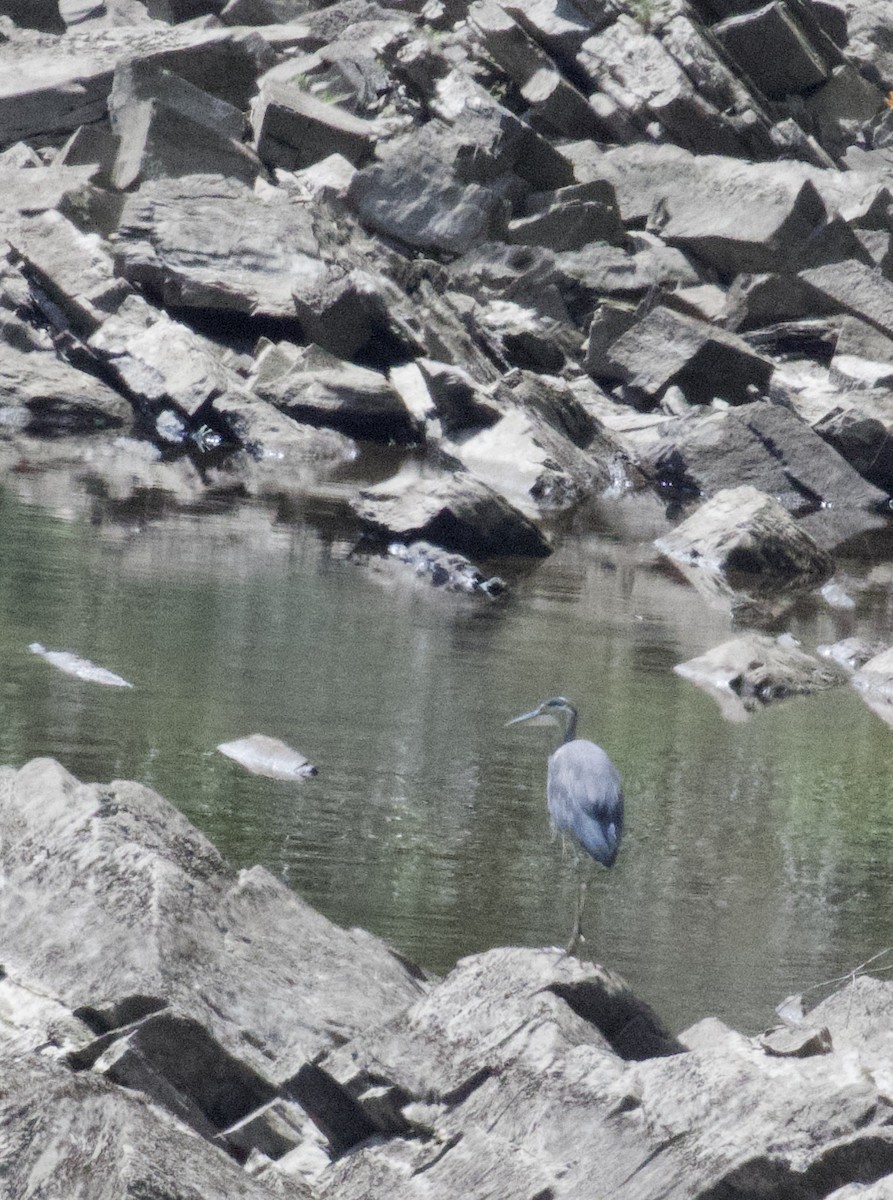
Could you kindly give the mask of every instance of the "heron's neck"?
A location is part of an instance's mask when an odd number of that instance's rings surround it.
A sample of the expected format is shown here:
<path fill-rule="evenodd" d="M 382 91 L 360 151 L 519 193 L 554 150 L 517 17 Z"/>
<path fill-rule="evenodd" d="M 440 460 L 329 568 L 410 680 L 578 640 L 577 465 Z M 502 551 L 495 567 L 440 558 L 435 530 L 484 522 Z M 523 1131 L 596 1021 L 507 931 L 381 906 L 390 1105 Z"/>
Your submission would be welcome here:
<path fill-rule="evenodd" d="M 569 742 L 575 739 L 577 724 L 577 711 L 572 706 L 568 706 L 567 710 L 568 716 L 567 724 L 565 729 L 563 741 L 565 743 Z"/>

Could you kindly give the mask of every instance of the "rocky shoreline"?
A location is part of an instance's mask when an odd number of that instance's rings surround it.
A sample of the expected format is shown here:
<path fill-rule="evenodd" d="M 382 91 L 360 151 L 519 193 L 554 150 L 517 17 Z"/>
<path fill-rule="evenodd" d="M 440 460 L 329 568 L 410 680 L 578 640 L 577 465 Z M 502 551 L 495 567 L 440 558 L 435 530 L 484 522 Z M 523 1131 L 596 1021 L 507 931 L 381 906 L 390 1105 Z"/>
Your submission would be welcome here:
<path fill-rule="evenodd" d="M 7 477 L 67 472 L 82 487 L 116 502 L 197 506 L 209 498 L 335 496 L 364 556 L 387 556 L 436 585 L 492 597 L 505 589 L 499 561 L 546 557 L 581 504 L 607 491 L 657 495 L 686 521 L 656 545 L 711 601 L 721 596 L 739 623 L 773 629 L 798 589 L 846 598 L 836 561 L 887 534 L 892 490 L 893 287 L 892 72 L 883 5 L 827 0 L 584 0 L 576 4 L 443 0 L 320 4 L 306 0 L 19 0 L 0 6 L 0 218 L 6 250 L 0 281 L 0 462 Z M 380 449 L 371 477 L 364 466 L 370 445 Z"/>
<path fill-rule="evenodd" d="M 888 1197 L 893 1176 L 889 1028 L 893 985 L 859 973 L 806 1014 L 799 997 L 788 998 L 782 1023 L 758 1037 L 744 1036 L 709 1016 L 675 1037 L 613 971 L 550 949 L 501 948 L 463 959 L 443 981 L 428 977 L 371 934 L 335 927 L 261 867 L 237 871 L 167 801 L 137 783 L 82 784 L 51 759 L 0 770 L 0 1061 L 0 1161 L 6 1196 L 179 1199 L 229 1197 L 546 1197 Z"/>

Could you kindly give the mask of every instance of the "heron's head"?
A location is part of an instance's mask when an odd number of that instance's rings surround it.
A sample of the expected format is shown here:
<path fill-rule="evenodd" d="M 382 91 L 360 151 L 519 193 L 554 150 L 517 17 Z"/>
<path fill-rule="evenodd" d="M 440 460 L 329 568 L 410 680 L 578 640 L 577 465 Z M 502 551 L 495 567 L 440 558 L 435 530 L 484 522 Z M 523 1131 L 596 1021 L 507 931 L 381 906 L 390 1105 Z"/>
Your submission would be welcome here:
<path fill-rule="evenodd" d="M 508 721 L 507 725 L 526 722 L 538 725 L 558 725 L 564 727 L 568 720 L 575 721 L 577 713 L 574 707 L 566 698 L 558 696 L 548 699 L 533 710 L 522 714 Z"/>

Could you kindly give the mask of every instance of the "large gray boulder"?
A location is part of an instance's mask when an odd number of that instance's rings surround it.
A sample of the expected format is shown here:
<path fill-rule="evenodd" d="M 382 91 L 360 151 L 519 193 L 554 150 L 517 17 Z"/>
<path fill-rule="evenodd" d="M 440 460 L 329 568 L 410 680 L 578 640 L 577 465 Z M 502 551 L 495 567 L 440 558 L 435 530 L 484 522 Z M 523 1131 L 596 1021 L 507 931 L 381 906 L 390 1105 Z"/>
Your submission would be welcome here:
<path fill-rule="evenodd" d="M 196 175 L 173 179 L 149 180 L 127 200 L 114 244 L 116 266 L 125 279 L 141 286 L 167 306 L 216 310 L 296 321 L 293 293 L 305 285 L 315 287 L 327 271 L 320 257 L 312 217 L 305 207 L 292 202 L 286 192 L 270 190 L 262 196 L 238 181 L 215 176 Z"/>
<path fill-rule="evenodd" d="M 590 348 L 586 367 L 595 378 L 624 382 L 642 407 L 653 406 L 672 384 L 678 385 L 692 403 L 708 403 L 716 397 L 740 404 L 765 390 L 773 372 L 773 364 L 746 344 L 740 337 L 706 322 L 658 304 L 606 346 L 596 362 Z"/>
<path fill-rule="evenodd" d="M 794 513 L 815 511 L 823 504 L 843 510 L 878 509 L 886 503 L 886 494 L 866 480 L 805 422 L 787 407 L 759 401 L 728 412 L 682 418 L 665 426 L 665 434 L 643 454 L 639 465 L 660 487 L 673 489 L 683 496 L 694 491 L 706 496 L 740 484 L 751 485 L 772 496 Z"/>
<path fill-rule="evenodd" d="M 491 558 L 516 555 L 545 556 L 552 551 L 543 533 L 523 514 L 485 484 L 464 471 L 440 472 L 420 470 L 411 464 L 390 479 L 362 490 L 351 505 L 357 515 L 375 530 L 404 541 L 423 539 L 463 553 Z"/>
<path fill-rule="evenodd" d="M 391 157 L 357 172 L 347 191 L 347 203 L 366 227 L 383 236 L 395 239 L 412 248 L 456 255 L 505 232 L 507 215 L 504 203 L 496 193 L 478 183 L 463 183 L 455 178 L 449 168 L 432 156 L 409 154 Z"/>
<path fill-rule="evenodd" d="M 253 1180 L 230 1156 L 198 1137 L 137 1092 L 116 1086 L 89 1073 L 76 1074 L 37 1055 L 0 1054 L 3 1065 L 3 1082 L 0 1086 L 0 1142 L 4 1159 L 4 1187 L 10 1197 L 43 1194 L 95 1200 L 193 1200 L 197 1195 L 209 1200 L 270 1200 L 271 1192 L 262 1182 Z M 299 1200 L 312 1194 L 299 1179 L 293 1179 L 290 1194 Z"/>
<path fill-rule="evenodd" d="M 814 587 L 826 580 L 833 570 L 831 560 L 778 502 L 748 484 L 718 492 L 671 531 L 656 541 L 658 549 L 676 563 L 700 572 L 722 576 L 729 584 L 753 592 L 789 587 Z"/>
<path fill-rule="evenodd" d="M 178 1005 L 204 1026 L 224 1049 L 274 1083 L 289 1077 L 337 1036 L 397 1011 L 419 995 L 419 984 L 382 943 L 366 934 L 338 929 L 262 868 L 235 872 L 211 845 L 164 799 L 138 784 L 83 785 L 51 760 L 36 760 L 18 772 L 8 769 L 0 774 L 0 858 L 7 885 L 0 893 L 0 957 L 18 979 L 35 981 L 99 1030 L 109 1031 L 159 1007 Z"/>

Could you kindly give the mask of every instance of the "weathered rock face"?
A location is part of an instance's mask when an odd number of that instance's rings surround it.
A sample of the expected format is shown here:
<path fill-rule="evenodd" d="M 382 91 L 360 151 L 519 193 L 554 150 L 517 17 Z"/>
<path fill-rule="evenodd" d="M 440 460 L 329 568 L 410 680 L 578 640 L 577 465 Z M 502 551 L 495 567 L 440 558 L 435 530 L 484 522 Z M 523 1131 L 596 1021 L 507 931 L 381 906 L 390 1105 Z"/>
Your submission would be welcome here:
<path fill-rule="evenodd" d="M 676 563 L 709 574 L 722 576 L 732 587 L 739 586 L 751 592 L 795 585 L 810 587 L 823 582 L 831 573 L 831 560 L 776 500 L 747 485 L 721 491 L 655 544 Z"/>

